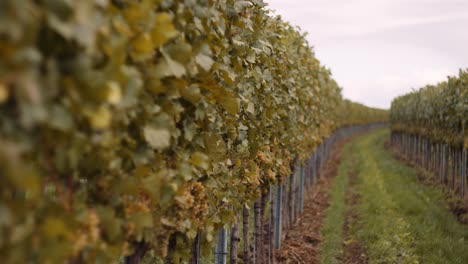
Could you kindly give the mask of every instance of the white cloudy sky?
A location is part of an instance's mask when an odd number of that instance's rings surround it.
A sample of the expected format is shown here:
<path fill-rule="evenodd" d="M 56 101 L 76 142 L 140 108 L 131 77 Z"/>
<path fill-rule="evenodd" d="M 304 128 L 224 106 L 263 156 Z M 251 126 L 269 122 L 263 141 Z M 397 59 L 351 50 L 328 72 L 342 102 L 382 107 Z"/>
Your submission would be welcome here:
<path fill-rule="evenodd" d="M 270 9 L 274 9 L 285 20 L 300 27 L 303 31 L 308 32 L 308 42 L 313 45 L 317 56 L 321 62 L 331 69 L 335 78 L 343 89 L 344 97 L 375 107 L 389 108 L 392 98 L 427 84 L 444 80 L 447 75 L 456 75 L 459 68 L 468 68 L 468 0 L 264 0 Z"/>

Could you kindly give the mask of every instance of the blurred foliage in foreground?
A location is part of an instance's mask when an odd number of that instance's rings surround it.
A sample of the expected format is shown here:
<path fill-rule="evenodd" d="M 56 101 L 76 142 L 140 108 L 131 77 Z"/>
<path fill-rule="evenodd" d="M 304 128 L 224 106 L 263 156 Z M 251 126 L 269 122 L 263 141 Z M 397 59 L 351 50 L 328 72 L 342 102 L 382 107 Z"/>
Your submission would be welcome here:
<path fill-rule="evenodd" d="M 70 1 L 62 0 L 1 0 L 0 6 L 0 254 L 4 263 L 60 263 L 71 260 L 100 263 L 108 263 L 133 252 L 133 242 L 143 240 L 161 256 L 165 256 L 169 237 L 176 235 L 175 257 L 188 258 L 189 250 L 185 245 L 193 239 L 198 231 L 202 232 L 204 245 L 211 242 L 217 227 L 233 220 L 233 211 L 257 199 L 261 190 L 289 174 L 291 161 L 306 158 L 320 142 L 339 126 L 385 120 L 386 113 L 372 110 L 342 100 L 340 89 L 327 69 L 321 66 L 302 34 L 279 18 L 271 16 L 261 0 L 244 1 L 146 0 L 139 1 L 121 0 Z"/>

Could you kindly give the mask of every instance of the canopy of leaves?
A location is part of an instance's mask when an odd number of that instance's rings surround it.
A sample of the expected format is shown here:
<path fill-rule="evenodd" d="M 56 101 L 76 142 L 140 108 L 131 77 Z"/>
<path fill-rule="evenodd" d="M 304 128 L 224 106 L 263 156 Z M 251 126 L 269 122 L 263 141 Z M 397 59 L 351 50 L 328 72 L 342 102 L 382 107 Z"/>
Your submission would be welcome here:
<path fill-rule="evenodd" d="M 430 138 L 432 141 L 451 145 L 458 148 L 468 148 L 468 70 L 460 70 L 458 77 L 448 77 L 448 80 L 435 85 L 428 85 L 421 89 L 396 98 L 392 102 L 390 114 L 391 125 L 393 130 L 415 134 Z"/>
<path fill-rule="evenodd" d="M 367 106 L 344 99 L 341 103 L 338 113 L 338 123 L 340 127 L 359 124 L 379 123 L 388 121 L 388 110 L 367 107 Z"/>

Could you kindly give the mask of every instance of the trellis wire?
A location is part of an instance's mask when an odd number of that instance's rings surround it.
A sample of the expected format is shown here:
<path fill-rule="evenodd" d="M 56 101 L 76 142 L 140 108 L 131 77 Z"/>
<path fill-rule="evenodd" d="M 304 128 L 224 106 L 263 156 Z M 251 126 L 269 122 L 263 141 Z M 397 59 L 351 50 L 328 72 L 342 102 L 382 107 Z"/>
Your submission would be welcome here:
<path fill-rule="evenodd" d="M 467 176 L 467 149 L 462 146 L 455 146 L 439 142 L 435 142 L 428 138 L 421 136 L 398 132 L 393 131 L 391 135 L 391 144 L 401 155 L 411 162 L 418 165 L 430 173 L 436 176 L 441 183 L 443 183 L 458 193 L 464 198 L 466 194 Z"/>
<path fill-rule="evenodd" d="M 303 163 L 297 161 L 290 176 L 270 187 L 268 192 L 263 194 L 255 204 L 249 207 L 254 209 L 254 215 L 253 236 L 249 236 L 251 220 L 248 207 L 244 207 L 242 211 L 242 224 L 236 212 L 236 222 L 231 225 L 231 247 L 237 247 L 240 240 L 243 246 L 242 251 L 242 256 L 244 264 L 271 264 L 275 263 L 274 251 L 280 248 L 285 237 L 285 231 L 293 226 L 303 212 L 305 205 L 305 195 L 313 190 L 319 178 L 323 177 L 323 171 L 326 163 L 336 142 L 343 138 L 352 136 L 357 133 L 385 126 L 385 123 L 366 125 L 350 126 L 339 129 L 330 137 L 324 140 Z M 229 256 L 229 264 L 236 264 L 238 260 L 237 249 L 228 251 L 228 233 L 225 225 L 217 231 L 217 238 L 214 250 L 214 264 L 226 264 Z M 191 264 L 199 264 L 201 257 L 200 244 L 203 236 L 203 232 L 198 232 L 191 245 Z M 463 163 L 461 168 L 462 174 L 466 176 L 466 164 Z M 397 144 L 396 136 L 392 134 L 392 143 Z M 466 152 L 463 152 L 461 160 L 466 160 Z M 171 263 L 171 258 L 167 257 L 167 263 Z M 404 134 L 400 139 L 406 141 Z M 240 235 L 240 226 L 242 226 L 242 235 Z M 171 242 L 169 247 L 175 247 Z"/>

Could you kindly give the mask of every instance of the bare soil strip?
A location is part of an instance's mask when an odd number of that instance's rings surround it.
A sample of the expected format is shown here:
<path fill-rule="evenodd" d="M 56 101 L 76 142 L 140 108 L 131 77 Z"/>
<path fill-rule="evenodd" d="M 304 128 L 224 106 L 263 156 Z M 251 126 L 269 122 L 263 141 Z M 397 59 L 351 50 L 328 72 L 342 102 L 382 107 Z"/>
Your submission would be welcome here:
<path fill-rule="evenodd" d="M 360 196 L 358 192 L 354 189 L 357 183 L 358 171 L 353 170 L 348 173 L 349 180 L 346 195 L 346 203 L 347 209 L 345 214 L 344 233 L 343 250 L 344 248 L 343 256 L 341 256 L 342 262 L 348 264 L 365 264 L 369 263 L 369 258 L 366 249 L 360 241 L 356 240 L 356 238 L 352 236 L 352 229 L 358 229 L 362 227 L 362 225 L 359 221 L 359 217 L 357 213 L 356 206 L 359 202 Z"/>
<path fill-rule="evenodd" d="M 352 139 L 345 139 L 336 144 L 321 176 L 311 194 L 305 197 L 304 208 L 304 213 L 292 228 L 288 232 L 280 250 L 276 251 L 276 259 L 277 263 L 302 263 L 309 264 L 318 263 L 319 259 L 319 250 L 322 239 L 320 233 L 324 212 L 329 207 L 328 198 L 328 191 L 331 187 L 334 178 L 337 174 L 338 168 L 342 158 L 343 150 L 343 146 Z"/>

